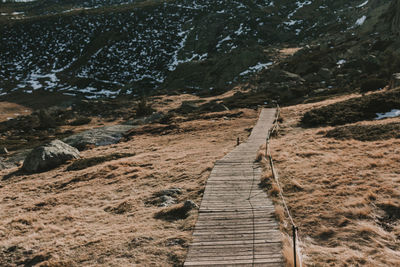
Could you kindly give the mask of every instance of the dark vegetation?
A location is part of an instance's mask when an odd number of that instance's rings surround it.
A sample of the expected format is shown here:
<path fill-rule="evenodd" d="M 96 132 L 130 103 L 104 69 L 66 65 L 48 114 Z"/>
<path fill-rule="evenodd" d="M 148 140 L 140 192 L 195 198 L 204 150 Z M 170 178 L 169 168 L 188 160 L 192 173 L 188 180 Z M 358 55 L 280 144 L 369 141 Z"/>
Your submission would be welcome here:
<path fill-rule="evenodd" d="M 400 138 L 400 123 L 387 123 L 389 124 L 369 125 L 357 125 L 341 126 L 331 130 L 327 132 L 325 136 L 331 138 L 339 139 L 340 140 L 353 139 L 361 141 L 371 141 L 384 140 L 394 138 Z"/>
<path fill-rule="evenodd" d="M 154 218 L 158 219 L 162 219 L 168 221 L 173 221 L 185 219 L 189 216 L 189 213 L 192 208 L 185 203 L 181 203 L 164 209 L 155 214 Z"/>
<path fill-rule="evenodd" d="M 149 124 L 151 125 L 146 125 L 142 127 L 132 129 L 125 134 L 124 137 L 125 140 L 129 140 L 135 136 L 144 134 L 157 135 L 164 135 L 172 133 L 173 131 L 177 131 L 179 130 L 179 126 L 175 124 L 168 125 L 162 124 Z"/>
<path fill-rule="evenodd" d="M 276 105 L 275 104 L 271 102 L 274 100 L 273 95 L 271 92 L 267 92 L 263 91 L 265 92 L 250 92 L 246 93 L 240 92 L 236 92 L 234 95 L 223 100 L 224 105 L 226 105 L 229 109 L 242 108 L 252 108 L 256 109 L 259 105 L 262 106 L 274 107 Z"/>
<path fill-rule="evenodd" d="M 136 115 L 139 117 L 150 115 L 156 111 L 150 106 L 152 105 L 149 105 L 146 97 L 142 97 L 139 102 L 136 111 Z"/>
<path fill-rule="evenodd" d="M 377 91 L 375 90 L 383 89 L 388 83 L 386 80 L 374 78 L 371 78 L 361 84 L 360 91 L 360 92 L 364 93 L 370 91 Z"/>
<path fill-rule="evenodd" d="M 77 126 L 84 125 L 90 123 L 92 119 L 87 117 L 78 117 L 69 124 L 72 126 Z"/>
<path fill-rule="evenodd" d="M 110 155 L 97 157 L 87 158 L 75 160 L 72 164 L 68 166 L 67 171 L 75 171 L 85 169 L 102 163 L 122 158 L 131 157 L 136 155 L 133 153 L 116 153 Z"/>
<path fill-rule="evenodd" d="M 198 100 L 194 101 L 184 101 L 179 108 L 176 109 L 171 111 L 172 112 L 184 115 L 193 114 L 202 114 L 212 112 L 220 112 L 229 110 L 230 109 L 223 104 L 215 100 L 206 103 L 202 103 L 206 101 L 202 100 Z"/>
<path fill-rule="evenodd" d="M 381 93 L 372 94 L 347 100 L 347 101 L 340 102 L 319 108 L 311 110 L 305 113 L 301 121 L 302 125 L 306 127 L 330 126 L 341 125 L 366 120 L 371 120 L 375 118 L 377 113 L 384 113 L 394 109 L 400 109 L 400 89 L 396 89 L 394 90 L 388 91 Z"/>

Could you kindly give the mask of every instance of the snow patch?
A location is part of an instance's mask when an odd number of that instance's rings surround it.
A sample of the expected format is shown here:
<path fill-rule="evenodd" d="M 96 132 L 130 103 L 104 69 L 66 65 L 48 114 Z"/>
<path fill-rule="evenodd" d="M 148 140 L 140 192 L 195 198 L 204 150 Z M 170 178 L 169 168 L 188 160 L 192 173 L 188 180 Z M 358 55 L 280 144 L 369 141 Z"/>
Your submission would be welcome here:
<path fill-rule="evenodd" d="M 376 113 L 377 117 L 374 119 L 376 120 L 385 119 L 383 118 L 388 118 L 399 117 L 400 115 L 400 110 L 398 109 L 393 109 L 389 112 L 383 113 Z"/>
<path fill-rule="evenodd" d="M 366 16 L 365 15 L 363 16 L 357 20 L 355 24 L 356 26 L 360 26 L 363 25 L 366 19 Z"/>
<path fill-rule="evenodd" d="M 244 76 L 249 74 L 252 73 L 258 72 L 264 69 L 273 64 L 273 62 L 269 62 L 267 63 L 259 63 L 254 66 L 250 67 L 249 68 L 249 69 L 239 74 L 240 76 Z"/>
<path fill-rule="evenodd" d="M 369 0 L 367 0 L 361 4 L 356 7 L 359 8 L 363 7 L 368 4 Z"/>
<path fill-rule="evenodd" d="M 337 61 L 339 62 L 335 63 L 339 66 L 340 66 L 346 63 L 347 61 L 345 59 L 341 59 Z"/>
<path fill-rule="evenodd" d="M 312 4 L 312 1 L 309 1 L 307 0 L 303 2 L 298 1 L 296 2 L 297 8 L 292 12 L 288 15 L 288 19 L 292 19 L 291 18 L 295 13 L 297 13 L 297 11 L 304 7 L 304 6 Z"/>

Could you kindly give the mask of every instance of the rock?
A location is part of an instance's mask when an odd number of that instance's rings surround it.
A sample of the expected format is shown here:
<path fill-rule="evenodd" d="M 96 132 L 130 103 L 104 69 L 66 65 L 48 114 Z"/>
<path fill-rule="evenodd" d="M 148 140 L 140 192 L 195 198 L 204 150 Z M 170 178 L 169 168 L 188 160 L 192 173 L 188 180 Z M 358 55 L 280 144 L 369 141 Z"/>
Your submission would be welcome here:
<path fill-rule="evenodd" d="M 15 165 L 7 164 L 9 163 L 2 161 L 4 160 L 0 158 L 0 170 L 11 168 L 16 166 Z"/>
<path fill-rule="evenodd" d="M 319 89 L 313 90 L 313 93 L 316 94 L 322 94 L 327 92 L 328 91 L 330 90 L 327 88 L 321 88 Z"/>
<path fill-rule="evenodd" d="M 182 194 L 182 190 L 179 188 L 169 188 L 171 189 L 166 189 L 161 191 L 156 194 L 158 197 L 159 198 L 152 202 L 154 203 L 158 203 L 158 206 L 161 207 L 167 207 L 177 203 L 175 197 L 178 195 Z"/>
<path fill-rule="evenodd" d="M 7 155 L 9 153 L 6 147 L 2 147 L 4 148 L 0 149 L 0 155 Z"/>
<path fill-rule="evenodd" d="M 393 73 L 389 85 L 389 89 L 391 89 L 395 88 L 400 87 L 400 73 Z"/>
<path fill-rule="evenodd" d="M 166 245 L 167 246 L 175 246 L 179 245 L 180 246 L 185 246 L 186 248 L 186 241 L 184 239 L 178 238 L 171 238 L 167 240 Z"/>
<path fill-rule="evenodd" d="M 196 111 L 199 107 L 195 102 L 191 101 L 183 101 L 180 107 L 176 110 L 175 111 L 182 114 L 186 114 L 191 113 Z"/>
<path fill-rule="evenodd" d="M 332 71 L 326 68 L 321 68 L 318 73 L 319 76 L 326 80 L 330 80 L 332 76 Z"/>
<path fill-rule="evenodd" d="M 33 173 L 49 170 L 58 166 L 70 160 L 79 158 L 79 151 L 75 148 L 59 140 L 54 140 L 48 144 L 38 147 L 32 150 L 26 157 L 22 167 L 23 170 L 28 172 Z"/>
<path fill-rule="evenodd" d="M 96 128 L 73 135 L 63 139 L 64 142 L 80 150 L 83 150 L 91 146 L 101 146 L 113 144 L 118 143 L 125 133 L 134 128 L 134 126 L 130 125 L 115 125 L 113 126 L 108 126 L 100 128 Z"/>
<path fill-rule="evenodd" d="M 6 155 L 7 157 L 0 158 L 0 170 L 13 168 L 18 167 L 22 165 L 21 162 L 23 162 L 26 157 L 31 151 L 32 150 L 21 150 L 23 151 L 19 151 L 10 155 Z"/>
<path fill-rule="evenodd" d="M 202 112 L 216 112 L 229 111 L 229 107 L 228 109 L 224 104 L 216 102 L 217 101 L 211 101 L 211 102 L 204 104 L 199 107 L 199 111 Z"/>
<path fill-rule="evenodd" d="M 152 115 L 137 119 L 127 121 L 123 124 L 128 125 L 141 125 L 154 123 L 159 122 L 166 116 L 164 114 L 160 112 L 161 113 L 153 113 Z"/>
<path fill-rule="evenodd" d="M 167 207 L 172 205 L 176 203 L 175 199 L 173 197 L 166 195 L 161 195 L 159 199 L 160 203 L 157 205 L 160 207 Z"/>
<path fill-rule="evenodd" d="M 183 206 L 183 209 L 187 211 L 189 211 L 193 209 L 197 209 L 199 208 L 198 205 L 191 200 L 186 200 Z"/>
<path fill-rule="evenodd" d="M 307 74 L 305 77 L 304 75 L 304 79 L 308 82 L 316 82 L 320 81 L 320 77 L 315 73 L 311 73 Z"/>
<path fill-rule="evenodd" d="M 286 71 L 282 70 L 271 70 L 270 75 L 269 77 L 271 82 L 275 82 L 280 83 L 284 82 L 293 81 L 300 84 L 304 82 L 304 80 L 300 75 Z"/>
<path fill-rule="evenodd" d="M 159 192 L 159 195 L 164 196 L 162 195 L 167 196 L 174 196 L 182 194 L 182 190 L 179 188 L 171 188 L 169 189 L 163 190 Z"/>

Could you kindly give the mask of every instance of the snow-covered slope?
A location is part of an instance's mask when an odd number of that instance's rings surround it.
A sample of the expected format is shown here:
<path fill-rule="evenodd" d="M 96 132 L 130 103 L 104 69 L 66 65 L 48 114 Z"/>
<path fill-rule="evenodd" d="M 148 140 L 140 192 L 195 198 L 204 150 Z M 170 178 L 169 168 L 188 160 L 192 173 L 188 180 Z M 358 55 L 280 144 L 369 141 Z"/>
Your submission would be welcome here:
<path fill-rule="evenodd" d="M 271 45 L 283 42 L 293 42 L 306 41 L 331 31 L 340 32 L 348 31 L 357 26 L 358 17 L 354 17 L 354 11 L 361 14 L 368 5 L 366 1 L 290 0 L 275 1 L 271 0 L 242 1 L 236 0 L 222 0 L 212 1 L 200 0 L 150 1 L 119 6 L 125 1 L 113 0 L 107 3 L 111 5 L 118 4 L 117 8 L 95 8 L 104 5 L 104 0 L 83 2 L 81 6 L 96 9 L 65 12 L 55 15 L 24 17 L 18 20 L 9 19 L 0 25 L 0 95 L 17 90 L 28 92 L 39 89 L 63 91 L 68 94 L 84 94 L 88 97 L 106 96 L 111 97 L 121 93 L 134 93 L 146 88 L 171 88 L 185 90 L 224 90 L 236 82 L 270 65 L 271 59 L 263 50 Z"/>

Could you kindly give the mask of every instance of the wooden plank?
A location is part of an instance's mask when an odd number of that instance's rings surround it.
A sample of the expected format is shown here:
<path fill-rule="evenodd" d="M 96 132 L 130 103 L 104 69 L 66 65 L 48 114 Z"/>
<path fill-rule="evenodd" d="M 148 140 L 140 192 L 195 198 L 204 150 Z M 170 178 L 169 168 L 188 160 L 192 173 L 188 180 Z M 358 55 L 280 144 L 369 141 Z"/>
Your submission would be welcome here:
<path fill-rule="evenodd" d="M 197 243 L 208 242 L 206 243 L 213 242 L 248 242 L 246 241 L 253 242 L 259 241 L 272 242 L 277 242 L 281 241 L 281 237 L 282 238 L 280 234 L 275 234 L 271 232 L 267 232 L 269 233 L 257 234 L 252 233 L 248 234 L 226 234 L 214 235 L 212 234 L 195 236 L 192 241 L 194 244 Z"/>
<path fill-rule="evenodd" d="M 212 251 L 213 251 L 218 254 L 227 253 L 226 251 L 245 251 L 250 250 L 254 252 L 255 254 L 264 253 L 267 251 L 281 251 L 282 245 L 281 247 L 281 243 L 266 243 L 264 244 L 254 244 L 256 245 L 250 244 L 233 245 L 219 246 L 210 246 L 206 247 L 202 246 L 192 246 L 193 250 L 192 249 L 189 253 L 190 255 L 193 251 L 201 253 L 208 253 Z"/>
<path fill-rule="evenodd" d="M 251 260 L 253 259 L 260 260 L 274 259 L 275 260 L 270 262 L 281 262 L 282 260 L 281 256 L 276 256 L 276 254 L 272 254 L 254 255 L 251 253 L 247 254 L 249 255 L 242 255 L 220 256 L 214 255 L 216 256 L 210 256 L 206 257 L 198 256 L 192 257 L 193 261 L 205 261 L 203 260 L 217 262 L 224 261 Z"/>
<path fill-rule="evenodd" d="M 281 247 L 276 245 L 274 242 L 269 244 L 262 247 L 253 246 L 253 245 L 234 247 L 225 248 L 221 247 L 217 248 L 210 248 L 198 247 L 198 249 L 190 251 L 190 256 L 204 256 L 211 255 L 209 256 L 220 255 L 222 251 L 226 256 L 237 255 L 248 255 L 250 251 L 250 253 L 257 255 L 278 255 L 281 251 Z"/>
<path fill-rule="evenodd" d="M 267 263 L 280 263 L 284 264 L 282 258 L 278 257 L 279 258 L 261 259 L 237 260 L 215 261 L 205 261 L 189 262 L 185 262 L 184 266 L 198 266 L 200 265 L 211 266 L 216 263 L 217 264 L 225 264 L 229 266 L 233 264 L 247 264 L 258 263 L 262 264 Z"/>
<path fill-rule="evenodd" d="M 243 263 L 235 264 L 222 264 L 215 263 L 211 264 L 201 265 L 202 264 L 195 265 L 197 267 L 207 267 L 211 266 L 218 267 L 233 267 L 237 266 L 244 267 L 255 267 L 259 266 L 266 267 L 281 267 L 284 265 L 281 263 L 262 263 L 258 264 L 254 263 L 250 264 L 241 264 Z M 183 266 L 194 266 L 194 265 L 186 265 L 186 264 Z"/>

